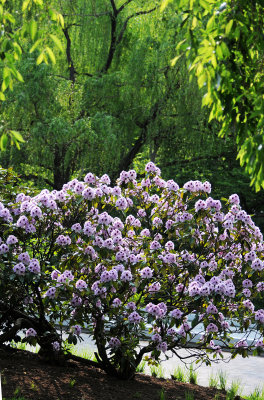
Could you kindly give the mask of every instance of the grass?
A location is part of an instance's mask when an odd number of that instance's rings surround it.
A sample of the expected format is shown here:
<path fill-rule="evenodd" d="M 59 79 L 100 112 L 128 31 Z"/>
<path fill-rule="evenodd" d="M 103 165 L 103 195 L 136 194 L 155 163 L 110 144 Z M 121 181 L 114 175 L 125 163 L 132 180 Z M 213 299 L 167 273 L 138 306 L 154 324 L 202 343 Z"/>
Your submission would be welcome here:
<path fill-rule="evenodd" d="M 151 376 L 160 378 L 164 378 L 164 373 L 163 369 L 159 366 L 160 367 L 155 367 L 153 366 L 150 368 Z"/>
<path fill-rule="evenodd" d="M 225 373 L 222 371 L 221 370 L 218 374 L 219 381 L 218 386 L 219 389 L 222 390 L 226 390 L 226 386 L 227 382 L 226 373 Z"/>
<path fill-rule="evenodd" d="M 185 394 L 185 400 L 194 400 L 194 396 L 192 392 L 186 391 Z"/>
<path fill-rule="evenodd" d="M 11 347 L 21 350 L 25 350 L 34 353 L 38 353 L 39 349 L 40 349 L 39 345 L 33 346 L 32 346 L 27 343 L 17 342 L 11 341 L 10 344 Z"/>
<path fill-rule="evenodd" d="M 243 396 L 246 398 L 244 399 L 251 400 L 264 400 L 264 386 L 262 389 L 258 388 L 256 388 L 252 394 L 248 396 Z"/>
<path fill-rule="evenodd" d="M 69 383 L 70 387 L 74 387 L 75 383 L 76 385 L 76 380 L 75 379 L 71 379 Z"/>
<path fill-rule="evenodd" d="M 147 362 L 143 361 L 137 366 L 136 371 L 138 373 L 144 373 L 146 365 L 146 363 Z"/>
<path fill-rule="evenodd" d="M 232 381 L 230 389 L 228 389 L 227 393 L 226 400 L 234 400 L 236 396 L 241 394 L 242 390 L 242 388 L 240 386 L 240 382 L 236 381 Z"/>
<path fill-rule="evenodd" d="M 213 375 L 212 373 L 209 378 L 209 387 L 213 388 L 217 388 L 218 386 L 218 377 Z"/>
<path fill-rule="evenodd" d="M 185 382 L 187 381 L 186 377 L 186 373 L 185 373 L 184 369 L 182 369 L 179 365 L 174 371 L 172 375 L 171 376 L 172 379 L 177 381 L 180 382 Z"/>
<path fill-rule="evenodd" d="M 27 399 L 23 397 L 19 397 L 5 398 L 3 396 L 3 400 L 27 400 Z"/>
<path fill-rule="evenodd" d="M 192 384 L 197 384 L 198 376 L 197 372 L 193 369 L 193 365 L 191 363 L 188 376 L 188 381 Z"/>
<path fill-rule="evenodd" d="M 160 400 L 166 400 L 166 398 L 165 393 L 163 387 L 160 392 Z"/>

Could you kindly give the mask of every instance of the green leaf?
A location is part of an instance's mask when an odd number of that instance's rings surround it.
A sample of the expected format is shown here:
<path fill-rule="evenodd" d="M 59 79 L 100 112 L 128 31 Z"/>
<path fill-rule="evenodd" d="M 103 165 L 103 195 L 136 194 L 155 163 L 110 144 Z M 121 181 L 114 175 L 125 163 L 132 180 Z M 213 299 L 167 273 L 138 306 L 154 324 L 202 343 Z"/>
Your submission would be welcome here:
<path fill-rule="evenodd" d="M 38 65 L 42 63 L 44 58 L 44 54 L 45 53 L 41 52 L 37 59 L 36 64 Z"/>
<path fill-rule="evenodd" d="M 229 34 L 232 28 L 233 24 L 234 21 L 232 20 L 230 20 L 226 26 L 225 31 L 226 35 L 230 35 Z"/>
<path fill-rule="evenodd" d="M 28 8 L 30 1 L 31 0 L 24 0 L 22 7 L 22 12 L 23 12 Z"/>
<path fill-rule="evenodd" d="M 32 20 L 31 21 L 29 25 L 29 30 L 30 36 L 32 40 L 33 41 L 34 41 L 37 31 L 37 23 L 34 19 Z"/>
<path fill-rule="evenodd" d="M 7 146 L 8 141 L 8 137 L 6 133 L 5 133 L 1 136 L 0 141 L 0 147 L 1 151 L 5 151 Z"/>
<path fill-rule="evenodd" d="M 46 47 L 46 50 L 52 63 L 54 64 L 56 63 L 56 59 L 54 54 L 51 48 L 50 47 Z"/>
<path fill-rule="evenodd" d="M 22 50 L 20 46 L 17 42 L 13 42 L 13 46 L 16 51 L 16 52 L 20 57 L 22 54 Z"/>
<path fill-rule="evenodd" d="M 2 92 L 4 92 L 10 85 L 11 80 L 9 76 L 3 80 L 1 87 Z"/>
<path fill-rule="evenodd" d="M 62 15 L 63 14 L 59 14 L 59 21 L 62 28 L 64 28 L 64 19 Z"/>
<path fill-rule="evenodd" d="M 209 4 L 204 0 L 200 0 L 200 4 L 206 11 L 210 12 L 211 10 L 210 4 Z"/>
<path fill-rule="evenodd" d="M 16 140 L 20 142 L 25 142 L 22 136 L 19 132 L 11 130 L 10 131 L 11 137 L 12 135 L 15 139 Z"/>
<path fill-rule="evenodd" d="M 61 42 L 58 38 L 58 37 L 52 34 L 49 35 L 50 37 L 61 52 L 63 52 L 63 47 Z"/>
<path fill-rule="evenodd" d="M 192 22 L 192 29 L 195 29 L 196 25 L 197 27 L 198 21 L 197 16 L 196 18 L 194 15 Z"/>
<path fill-rule="evenodd" d="M 3 92 L 0 92 L 0 100 L 3 101 L 5 100 L 5 96 Z"/>
<path fill-rule="evenodd" d="M 20 82 L 24 82 L 24 80 L 20 72 L 19 71 L 15 71 L 17 72 L 16 75 L 18 81 Z"/>
<path fill-rule="evenodd" d="M 161 6 L 160 7 L 160 11 L 163 12 L 164 10 L 168 5 L 171 0 L 162 0 Z"/>
<path fill-rule="evenodd" d="M 3 79 L 7 79 L 5 78 L 9 77 L 10 73 L 10 71 L 8 67 L 4 67 L 3 72 Z"/>
<path fill-rule="evenodd" d="M 182 57 L 183 53 L 177 56 L 171 60 L 171 66 L 174 67 L 177 61 Z"/>
<path fill-rule="evenodd" d="M 42 41 L 42 39 L 38 39 L 30 49 L 30 51 L 28 52 L 32 53 L 38 46 Z"/>

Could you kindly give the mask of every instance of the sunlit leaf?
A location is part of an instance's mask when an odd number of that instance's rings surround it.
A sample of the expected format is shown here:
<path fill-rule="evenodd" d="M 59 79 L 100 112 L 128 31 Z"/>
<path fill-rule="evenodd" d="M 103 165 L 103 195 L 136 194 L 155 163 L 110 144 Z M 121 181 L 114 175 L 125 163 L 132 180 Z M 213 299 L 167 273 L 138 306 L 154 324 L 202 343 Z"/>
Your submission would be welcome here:
<path fill-rule="evenodd" d="M 8 141 L 8 137 L 6 133 L 4 133 L 0 138 L 0 149 L 3 151 L 5 151 L 7 146 Z"/>
<path fill-rule="evenodd" d="M 18 141 L 21 142 L 25 142 L 22 136 L 19 132 L 12 130 L 10 130 L 10 134 Z"/>
<path fill-rule="evenodd" d="M 61 42 L 58 38 L 58 37 L 52 34 L 49 35 L 50 37 L 58 48 L 59 48 L 59 50 L 63 52 L 63 47 Z"/>
<path fill-rule="evenodd" d="M 46 50 L 52 63 L 54 64 L 56 63 L 56 59 L 54 54 L 51 48 L 50 47 L 46 47 Z"/>
<path fill-rule="evenodd" d="M 28 52 L 32 53 L 39 45 L 42 41 L 42 39 L 38 39 L 30 49 L 30 51 Z"/>
<path fill-rule="evenodd" d="M 30 0 L 24 0 L 22 7 L 22 8 L 23 13 L 28 7 L 30 2 Z"/>
<path fill-rule="evenodd" d="M 37 31 L 37 22 L 33 19 L 32 19 L 29 25 L 29 31 L 31 39 L 34 41 Z"/>
<path fill-rule="evenodd" d="M 37 59 L 36 64 L 38 65 L 42 63 L 44 59 L 44 54 L 45 53 L 41 52 Z"/>
<path fill-rule="evenodd" d="M 229 34 L 232 28 L 233 24 L 234 21 L 232 20 L 230 20 L 226 26 L 225 31 L 226 35 L 230 35 Z"/>

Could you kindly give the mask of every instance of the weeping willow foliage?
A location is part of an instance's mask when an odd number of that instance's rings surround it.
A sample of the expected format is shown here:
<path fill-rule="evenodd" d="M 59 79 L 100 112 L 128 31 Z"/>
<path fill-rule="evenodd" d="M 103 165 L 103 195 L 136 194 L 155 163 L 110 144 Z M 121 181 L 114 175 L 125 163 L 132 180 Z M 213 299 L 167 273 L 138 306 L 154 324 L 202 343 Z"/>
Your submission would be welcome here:
<path fill-rule="evenodd" d="M 82 175 L 90 169 L 98 175 L 106 172 L 115 179 L 122 169 L 134 166 L 140 171 L 142 165 L 149 159 L 158 163 L 166 178 L 176 178 L 180 183 L 193 178 L 214 179 L 219 176 L 230 178 L 230 182 L 243 181 L 243 191 L 247 185 L 241 176 L 236 173 L 229 175 L 237 168 L 233 154 L 235 146 L 232 136 L 223 141 L 217 137 L 218 125 L 207 124 L 208 116 L 206 110 L 201 111 L 202 92 L 198 90 L 195 81 L 189 82 L 189 74 L 183 62 L 172 68 L 171 60 L 175 55 L 175 44 L 183 38 L 174 30 L 179 21 L 178 16 L 170 6 L 161 14 L 159 10 L 159 1 L 153 0 L 146 2 L 142 0 L 115 0 L 116 10 L 125 5 L 115 16 L 110 0 L 54 0 L 54 7 L 64 15 L 65 27 L 56 33 L 63 44 L 63 53 L 56 52 L 56 64 L 36 66 L 37 51 L 22 59 L 21 68 L 26 83 L 16 85 L 13 93 L 2 107 L 1 114 L 2 124 L 22 133 L 26 141 L 19 152 L 13 148 L 0 155 L 0 161 L 5 168 L 13 164 L 22 174 L 36 175 L 43 178 L 49 185 L 58 188 L 72 177 Z M 41 29 L 48 33 L 52 27 L 42 24 Z M 14 0 L 14 6 L 20 4 L 20 0 Z M 24 47 L 29 46 L 25 38 Z"/>

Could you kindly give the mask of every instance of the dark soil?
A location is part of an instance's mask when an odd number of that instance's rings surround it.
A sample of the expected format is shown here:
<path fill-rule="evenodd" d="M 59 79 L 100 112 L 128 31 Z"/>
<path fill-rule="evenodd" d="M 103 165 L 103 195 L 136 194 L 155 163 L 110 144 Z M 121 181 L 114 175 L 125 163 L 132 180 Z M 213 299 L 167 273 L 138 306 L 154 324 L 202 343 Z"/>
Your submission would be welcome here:
<path fill-rule="evenodd" d="M 75 361 L 68 361 L 64 366 L 52 366 L 40 360 L 37 355 L 22 351 L 11 352 L 0 349 L 0 369 L 2 377 L 2 394 L 5 399 L 17 398 L 22 397 L 28 400 L 135 400 L 160 400 L 163 398 L 167 400 L 185 400 L 188 392 L 192 393 L 194 400 L 205 400 L 214 399 L 223 400 L 227 398 L 224 392 L 211 388 L 177 382 L 173 380 L 160 379 L 138 373 L 133 381 L 121 381 L 107 375 L 98 368 L 86 366 Z M 165 397 L 160 396 L 163 390 Z M 237 400 L 241 397 L 236 397 Z"/>

